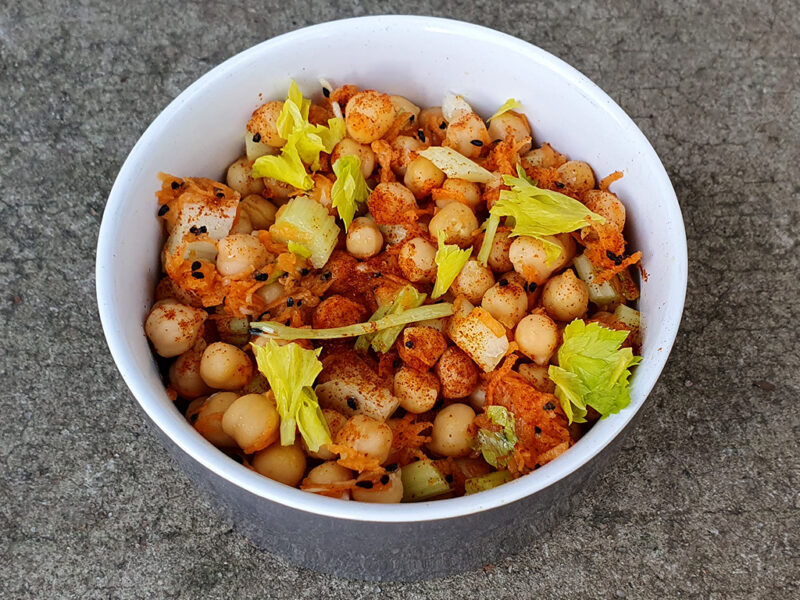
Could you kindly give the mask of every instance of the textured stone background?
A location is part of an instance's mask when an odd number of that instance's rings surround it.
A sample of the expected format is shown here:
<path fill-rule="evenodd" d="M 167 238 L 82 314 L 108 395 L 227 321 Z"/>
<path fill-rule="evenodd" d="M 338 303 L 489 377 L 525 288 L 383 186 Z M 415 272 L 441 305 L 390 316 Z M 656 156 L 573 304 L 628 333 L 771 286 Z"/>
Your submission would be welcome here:
<path fill-rule="evenodd" d="M 800 388 L 800 360 L 797 353 L 800 126 L 800 18 L 796 2 L 630 1 L 494 2 L 305 2 L 300 9 L 287 2 L 195 3 L 6 0 L 0 4 L 0 502 L 0 598 L 280 598 L 576 598 L 789 598 L 798 596 L 800 526 L 797 399 Z M 299 569 L 255 549 L 218 519 L 153 439 L 106 351 L 95 306 L 93 268 L 96 236 L 107 193 L 124 158 L 145 127 L 177 93 L 212 66 L 263 39 L 307 24 L 348 16 L 391 12 L 426 13 L 478 22 L 529 40 L 575 65 L 614 97 L 649 137 L 670 172 L 685 214 L 690 254 L 690 280 L 684 324 L 671 360 L 625 449 L 570 517 L 523 552 L 490 570 L 410 585 L 355 583 Z"/>

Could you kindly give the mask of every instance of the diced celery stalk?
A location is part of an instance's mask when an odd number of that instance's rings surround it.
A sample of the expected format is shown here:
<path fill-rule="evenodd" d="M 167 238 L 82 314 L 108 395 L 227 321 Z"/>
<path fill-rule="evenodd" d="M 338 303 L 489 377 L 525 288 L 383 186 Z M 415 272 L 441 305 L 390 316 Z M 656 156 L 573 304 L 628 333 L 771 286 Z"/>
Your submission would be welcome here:
<path fill-rule="evenodd" d="M 337 243 L 340 230 L 334 219 L 322 205 L 305 196 L 299 196 L 292 199 L 278 211 L 276 221 L 269 229 L 271 235 L 279 241 L 287 242 L 294 242 L 303 246 L 311 252 L 309 259 L 314 268 L 321 268 L 326 263 Z"/>
<path fill-rule="evenodd" d="M 255 142 L 253 139 L 253 134 L 249 132 L 245 132 L 245 146 L 247 159 L 251 162 L 262 156 L 269 155 L 274 155 L 278 153 L 278 149 L 262 142 Z"/>
<path fill-rule="evenodd" d="M 590 301 L 601 307 L 608 308 L 618 305 L 621 301 L 621 298 L 610 282 L 607 281 L 600 284 L 594 282 L 596 275 L 594 267 L 584 253 L 574 258 L 573 263 L 579 277 L 587 284 Z"/>
<path fill-rule="evenodd" d="M 426 298 L 426 294 L 419 293 L 413 286 L 408 285 L 399 291 L 387 314 L 395 315 L 400 314 L 407 310 L 420 307 Z M 371 341 L 371 346 L 376 352 L 383 353 L 387 353 L 405 326 L 404 324 L 382 330 L 374 335 Z"/>
<path fill-rule="evenodd" d="M 443 495 L 451 490 L 450 486 L 431 460 L 421 460 L 402 467 L 401 472 L 401 477 L 403 485 L 403 502 L 409 502 L 427 500 Z"/>
<path fill-rule="evenodd" d="M 355 350 L 361 352 L 366 352 L 368 349 L 372 340 L 376 336 L 375 332 L 370 334 L 365 334 L 358 337 L 355 344 Z M 374 322 L 384 317 L 388 313 L 392 306 L 392 303 L 387 303 L 378 307 L 376 311 L 368 320 L 368 322 Z"/>
<path fill-rule="evenodd" d="M 496 487 L 512 480 L 510 473 L 506 470 L 501 470 L 482 476 L 465 479 L 465 495 L 469 495 Z"/>
<path fill-rule="evenodd" d="M 620 322 L 633 328 L 638 328 L 640 325 L 640 312 L 621 303 L 614 311 L 615 316 Z"/>
<path fill-rule="evenodd" d="M 500 222 L 500 216 L 490 214 L 490 215 L 487 221 L 484 237 L 477 259 L 482 266 L 486 267 L 498 226 Z"/>

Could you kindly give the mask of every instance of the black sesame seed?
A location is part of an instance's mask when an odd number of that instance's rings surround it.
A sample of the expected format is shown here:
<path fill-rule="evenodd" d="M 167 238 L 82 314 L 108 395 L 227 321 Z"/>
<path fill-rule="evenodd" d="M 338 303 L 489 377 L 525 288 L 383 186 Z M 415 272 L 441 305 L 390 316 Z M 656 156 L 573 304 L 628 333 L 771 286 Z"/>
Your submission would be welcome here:
<path fill-rule="evenodd" d="M 426 140 L 425 135 L 422 129 L 419 129 L 417 133 L 417 135 L 419 139 L 422 143 L 425 143 Z"/>
<path fill-rule="evenodd" d="M 499 138 L 492 141 L 493 144 L 497 144 L 503 141 Z"/>
<path fill-rule="evenodd" d="M 607 257 L 614 262 L 614 264 L 618 266 L 622 264 L 623 260 L 623 257 L 615 254 L 611 251 L 609 249 L 606 253 Z"/>
<path fill-rule="evenodd" d="M 412 113 L 409 119 L 409 123 L 413 123 L 415 119 L 415 115 L 413 114 Z"/>
<path fill-rule="evenodd" d="M 196 279 L 202 279 L 204 278 L 204 274 L 202 272 L 198 271 L 195 271 L 190 274 Z"/>
<path fill-rule="evenodd" d="M 330 271 L 326 271 L 321 275 L 322 279 L 326 281 L 331 279 L 332 278 L 332 274 Z"/>
<path fill-rule="evenodd" d="M 449 483 L 452 483 L 453 481 L 453 475 L 451 474 L 449 474 L 445 476 L 445 480 Z"/>
<path fill-rule="evenodd" d="M 374 272 L 372 275 L 372 277 L 377 279 L 382 277 L 382 273 L 378 272 Z"/>
<path fill-rule="evenodd" d="M 180 183 L 177 181 L 173 181 L 171 184 L 171 188 L 174 190 L 178 189 L 180 187 Z"/>
<path fill-rule="evenodd" d="M 474 146 L 479 147 L 483 146 L 483 142 L 482 141 L 477 139 L 474 139 L 469 142 Z"/>
<path fill-rule="evenodd" d="M 158 216 L 164 216 L 169 210 L 169 206 L 165 204 L 160 207 L 158 211 Z"/>
<path fill-rule="evenodd" d="M 498 283 L 500 287 L 505 287 L 509 285 L 509 281 L 505 278 L 502 278 Z"/>
<path fill-rule="evenodd" d="M 543 407 L 544 410 L 549 411 L 554 410 L 555 408 L 555 406 L 553 402 L 547 402 Z"/>
<path fill-rule="evenodd" d="M 537 288 L 537 284 L 534 282 L 526 282 L 523 286 L 526 292 L 534 292 Z"/>
<path fill-rule="evenodd" d="M 537 426 L 535 426 L 534 429 L 535 434 L 539 434 L 543 431 Z"/>
<path fill-rule="evenodd" d="M 348 406 L 351 410 L 356 410 L 357 408 L 357 403 L 355 398 L 353 397 L 348 397 L 346 401 Z"/>
<path fill-rule="evenodd" d="M 381 484 L 385 485 L 389 483 L 390 479 L 389 475 L 383 474 L 380 479 Z"/>
<path fill-rule="evenodd" d="M 255 274 L 254 279 L 257 281 L 266 281 L 269 279 L 269 275 L 266 273 L 259 273 Z"/>
<path fill-rule="evenodd" d="M 189 232 L 193 234 L 197 234 L 198 232 L 198 228 L 195 226 L 191 226 L 189 230 Z"/>
<path fill-rule="evenodd" d="M 366 480 L 362 481 L 358 481 L 354 484 L 357 486 L 366 489 L 371 489 L 373 486 L 373 482 Z"/>
<path fill-rule="evenodd" d="M 286 301 L 286 306 L 288 307 L 292 307 L 294 304 L 294 300 L 292 297 L 288 297 Z"/>
<path fill-rule="evenodd" d="M 287 319 L 284 324 L 287 326 L 290 326 L 291 322 L 291 319 Z"/>
<path fill-rule="evenodd" d="M 194 261 L 191 265 L 191 269 L 192 271 L 196 271 L 200 269 L 202 267 L 202 263 L 199 261 Z"/>
<path fill-rule="evenodd" d="M 323 96 L 326 98 L 329 98 L 331 94 L 331 90 L 330 90 L 326 87 L 323 86 L 322 89 Z"/>
<path fill-rule="evenodd" d="M 300 271 L 301 276 L 307 276 L 310 272 L 311 271 L 307 268 L 302 268 Z"/>
<path fill-rule="evenodd" d="M 405 342 L 405 347 L 411 349 L 414 347 L 414 343 L 413 340 L 409 340 Z"/>
<path fill-rule="evenodd" d="M 556 180 L 555 185 L 558 189 L 562 189 L 565 188 L 565 184 L 561 182 L 557 181 Z"/>
<path fill-rule="evenodd" d="M 302 306 L 302 300 L 297 300 L 296 302 L 296 306 L 298 307 Z"/>
<path fill-rule="evenodd" d="M 540 468 L 541 466 L 542 465 L 538 464 L 538 463 L 534 465 L 533 469 L 536 470 Z"/>
<path fill-rule="evenodd" d="M 221 191 L 216 193 L 216 197 L 220 198 L 224 198 L 225 196 L 225 194 Z"/>
<path fill-rule="evenodd" d="M 256 132 L 252 137 L 252 141 L 256 143 L 259 143 L 261 139 L 261 137 L 260 133 Z"/>
<path fill-rule="evenodd" d="M 204 224 L 203 226 L 200 226 L 197 230 L 197 232 L 203 234 L 207 233 L 207 228 Z"/>
<path fill-rule="evenodd" d="M 443 122 L 440 123 L 439 127 L 442 131 L 443 130 L 447 128 L 447 123 L 443 121 Z"/>
<path fill-rule="evenodd" d="M 391 463 L 384 468 L 388 472 L 392 472 L 396 471 L 399 467 L 400 466 L 396 463 Z"/>

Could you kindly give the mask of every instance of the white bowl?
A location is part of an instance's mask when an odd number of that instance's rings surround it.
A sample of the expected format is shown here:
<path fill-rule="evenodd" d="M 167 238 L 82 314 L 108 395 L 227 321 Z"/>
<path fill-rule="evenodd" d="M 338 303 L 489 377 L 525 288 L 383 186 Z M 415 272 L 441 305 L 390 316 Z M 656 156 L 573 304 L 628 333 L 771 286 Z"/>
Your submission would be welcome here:
<path fill-rule="evenodd" d="M 531 44 L 495 31 L 463 22 L 421 17 L 391 16 L 350 19 L 310 27 L 268 40 L 227 60 L 187 88 L 154 121 L 129 154 L 110 193 L 99 236 L 96 273 L 99 310 L 109 348 L 126 383 L 172 453 L 223 502 L 234 522 L 258 543 L 318 569 L 365 577 L 411 578 L 459 570 L 517 547 L 530 537 L 528 533 L 515 543 L 480 541 L 462 531 L 468 523 L 480 534 L 478 523 L 505 519 L 497 509 L 525 499 L 538 507 L 532 528 L 540 529 L 550 512 L 531 498 L 572 495 L 587 474 L 576 475 L 609 447 L 640 409 L 665 364 L 679 326 L 687 281 L 686 241 L 680 209 L 668 177 L 653 148 L 631 119 L 599 88 L 569 65 Z M 382 505 L 340 501 L 295 490 L 259 475 L 234 462 L 202 438 L 170 402 L 142 329 L 159 273 L 161 226 L 155 215 L 159 170 L 181 176 L 223 177 L 226 166 L 242 153 L 243 128 L 254 108 L 269 99 L 283 98 L 292 77 L 306 94 L 319 94 L 318 78 L 405 95 L 421 106 L 438 106 L 445 91 L 463 94 L 481 114 L 489 115 L 510 96 L 521 100 L 538 143 L 547 142 L 573 159 L 589 161 L 599 176 L 621 169 L 625 177 L 612 186 L 627 207 L 630 248 L 641 250 L 648 277 L 643 283 L 640 304 L 644 327 L 643 361 L 632 378 L 632 404 L 621 412 L 597 423 L 572 449 L 532 474 L 478 495 L 416 504 Z M 339 548 L 340 560 L 327 557 L 326 543 L 308 538 L 309 529 L 331 536 L 400 535 L 416 531 L 448 538 L 425 544 L 431 551 L 383 540 L 351 551 Z M 257 526 L 243 522 L 255 515 L 264 521 Z M 456 544 L 473 546 L 467 553 L 451 548 Z M 399 556 L 411 552 L 422 552 L 416 560 Z M 524 529 L 516 522 L 507 528 Z"/>

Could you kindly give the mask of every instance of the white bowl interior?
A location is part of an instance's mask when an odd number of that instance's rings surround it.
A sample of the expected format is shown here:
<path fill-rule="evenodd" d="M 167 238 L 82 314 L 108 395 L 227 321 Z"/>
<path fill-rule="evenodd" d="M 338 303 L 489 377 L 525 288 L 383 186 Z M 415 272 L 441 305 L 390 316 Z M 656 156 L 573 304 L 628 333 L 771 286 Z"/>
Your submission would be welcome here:
<path fill-rule="evenodd" d="M 687 268 L 685 236 L 679 206 L 663 166 L 642 133 L 609 97 L 573 68 L 545 52 L 515 38 L 467 23 L 422 17 L 373 17 L 333 22 L 293 32 L 263 43 L 230 59 L 194 83 L 164 110 L 140 139 L 123 166 L 111 192 L 101 228 L 97 260 L 98 304 L 109 347 L 126 382 L 149 417 L 181 448 L 214 472 L 260 496 L 307 511 L 344 518 L 380 521 L 406 521 L 451 517 L 479 511 L 529 495 L 574 471 L 607 445 L 624 427 L 643 403 L 664 365 L 677 332 L 684 301 Z M 510 96 L 521 100 L 538 142 L 548 141 L 571 158 L 589 161 L 599 177 L 620 169 L 625 175 L 612 188 L 627 205 L 631 247 L 642 251 L 649 278 L 643 282 L 640 304 L 644 323 L 644 360 L 633 376 L 631 407 L 599 423 L 568 452 L 531 475 L 476 496 L 409 505 L 370 505 L 334 500 L 298 491 L 260 476 L 230 460 L 196 433 L 168 399 L 142 328 L 158 275 L 161 230 L 155 215 L 159 170 L 181 176 L 222 177 L 228 164 L 242 153 L 244 126 L 252 110 L 266 100 L 284 97 L 291 77 L 295 79 L 306 94 L 320 94 L 318 76 L 337 84 L 348 83 L 404 95 L 422 106 L 437 105 L 448 90 L 462 94 L 486 117 Z"/>

